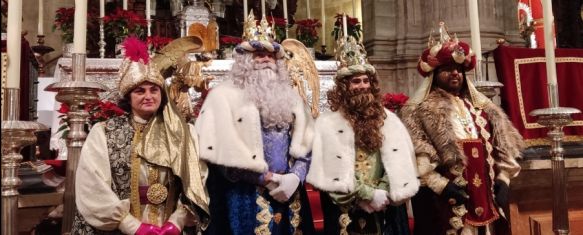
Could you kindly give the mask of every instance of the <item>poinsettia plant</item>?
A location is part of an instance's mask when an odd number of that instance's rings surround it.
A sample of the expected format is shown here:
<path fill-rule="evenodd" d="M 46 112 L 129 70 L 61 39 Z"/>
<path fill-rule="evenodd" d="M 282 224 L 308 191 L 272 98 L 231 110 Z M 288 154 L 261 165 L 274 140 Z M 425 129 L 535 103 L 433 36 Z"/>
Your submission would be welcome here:
<path fill-rule="evenodd" d="M 74 17 L 74 12 L 75 10 L 73 6 L 69 8 L 60 8 L 56 11 L 55 20 L 52 29 L 53 33 L 56 30 L 60 30 L 62 33 L 61 37 L 64 43 L 73 43 Z"/>
<path fill-rule="evenodd" d="M 405 105 L 409 98 L 408 96 L 403 93 L 396 93 L 398 94 L 390 93 L 386 93 L 382 98 L 382 102 L 385 107 L 386 108 L 394 112 L 395 112 L 399 111 L 401 107 Z"/>
<path fill-rule="evenodd" d="M 285 30 L 287 26 L 287 21 L 283 18 L 274 17 L 270 16 L 267 16 L 267 20 L 270 25 L 271 25 L 276 37 L 275 40 L 280 42 L 286 39 L 286 35 Z M 258 24 L 260 23 L 258 20 Z"/>
<path fill-rule="evenodd" d="M 170 43 L 173 39 L 172 38 L 157 36 L 159 35 L 157 35 L 148 37 L 146 41 L 150 50 L 155 51 L 157 51 L 156 52 L 160 50 L 165 46 Z"/>
<path fill-rule="evenodd" d="M 315 43 L 317 42 L 319 38 L 317 28 L 319 28 L 322 26 L 318 19 L 303 19 L 305 20 L 300 20 L 296 21 L 297 26 L 296 31 L 296 35 L 298 40 L 302 42 L 306 47 L 314 47 Z"/>
<path fill-rule="evenodd" d="M 116 8 L 114 12 L 108 15 L 104 16 L 103 21 L 104 19 L 105 31 L 110 36 L 115 38 L 117 42 L 120 42 L 127 37 L 131 35 L 138 37 L 143 39 L 144 34 L 144 30 L 147 26 L 147 23 L 145 19 L 133 11 L 125 10 L 121 8 Z"/>
<path fill-rule="evenodd" d="M 100 101 L 93 104 L 85 104 L 84 110 L 89 113 L 89 117 L 87 122 L 89 130 L 95 124 L 109 119 L 115 116 L 123 116 L 126 112 L 114 103 L 107 101 Z M 70 111 L 70 107 L 65 103 L 61 103 L 60 108 L 56 111 L 60 113 L 59 117 L 61 126 L 59 127 L 58 132 L 62 132 L 62 138 L 66 138 L 69 129 L 68 124 L 68 114 Z"/>
<path fill-rule="evenodd" d="M 361 24 L 358 20 L 357 18 L 354 18 L 347 15 L 347 32 L 348 36 L 354 37 L 358 42 L 360 38 L 362 33 L 362 28 Z M 332 31 L 332 36 L 334 36 L 335 40 L 338 40 L 339 38 L 342 34 L 343 28 L 343 24 L 342 20 L 343 16 L 342 14 L 338 14 L 335 16 L 336 20 L 334 26 L 333 33 Z"/>
<path fill-rule="evenodd" d="M 219 40 L 220 42 L 221 47 L 226 48 L 233 48 L 242 42 L 242 38 L 232 36 L 224 35 L 226 36 L 221 36 Z"/>

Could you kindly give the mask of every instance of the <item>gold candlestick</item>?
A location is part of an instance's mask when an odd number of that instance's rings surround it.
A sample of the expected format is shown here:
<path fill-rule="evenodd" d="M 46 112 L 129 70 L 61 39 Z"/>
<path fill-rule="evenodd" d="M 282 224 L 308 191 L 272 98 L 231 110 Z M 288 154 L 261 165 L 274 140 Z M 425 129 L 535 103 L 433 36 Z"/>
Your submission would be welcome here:
<path fill-rule="evenodd" d="M 39 71 L 39 76 L 41 76 L 45 75 L 45 71 L 44 68 L 45 64 L 44 55 L 53 51 L 55 50 L 51 47 L 47 46 L 44 45 L 44 40 L 45 36 L 43 35 L 37 35 L 37 41 L 38 45 L 32 47 L 32 49 L 36 58 L 39 63 L 39 68 L 38 73 Z"/>

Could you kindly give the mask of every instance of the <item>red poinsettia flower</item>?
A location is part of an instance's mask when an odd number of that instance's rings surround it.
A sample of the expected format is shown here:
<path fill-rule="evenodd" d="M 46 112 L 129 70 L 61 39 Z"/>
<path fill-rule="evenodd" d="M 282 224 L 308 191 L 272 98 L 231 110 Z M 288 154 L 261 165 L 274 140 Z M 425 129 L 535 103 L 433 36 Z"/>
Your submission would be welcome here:
<path fill-rule="evenodd" d="M 61 103 L 61 104 L 60 108 L 57 111 L 62 114 L 67 114 L 70 110 L 69 106 L 65 103 Z"/>
<path fill-rule="evenodd" d="M 147 37 L 147 43 L 149 46 L 150 47 L 157 51 L 158 51 L 168 44 L 174 39 L 166 37 L 161 37 L 157 35 L 153 36 Z"/>
<path fill-rule="evenodd" d="M 387 93 L 383 96 L 382 100 L 384 107 L 394 112 L 398 110 L 408 101 L 409 97 L 403 93 L 394 94 L 392 93 Z"/>
<path fill-rule="evenodd" d="M 242 38 L 225 35 L 226 36 L 221 36 L 219 40 L 222 47 L 232 48 L 242 42 Z"/>
<path fill-rule="evenodd" d="M 297 26 L 296 31 L 297 39 L 303 43 L 306 47 L 313 47 L 318 40 L 319 38 L 317 28 L 319 28 L 322 26 L 318 19 L 303 19 L 305 20 L 300 20 L 296 21 Z"/>

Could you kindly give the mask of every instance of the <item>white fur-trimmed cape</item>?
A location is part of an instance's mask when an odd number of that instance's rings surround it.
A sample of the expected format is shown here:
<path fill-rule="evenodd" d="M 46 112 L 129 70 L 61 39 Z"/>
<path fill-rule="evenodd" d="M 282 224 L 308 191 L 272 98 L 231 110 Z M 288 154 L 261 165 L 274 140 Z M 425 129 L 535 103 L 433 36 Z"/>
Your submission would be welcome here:
<path fill-rule="evenodd" d="M 356 152 L 355 147 L 354 132 L 348 121 L 338 112 L 330 112 L 322 115 L 316 120 L 313 146 L 312 151 L 312 162 L 307 177 L 307 181 L 317 188 L 325 191 L 347 193 L 353 191 L 355 187 L 355 162 Z M 414 150 L 408 131 L 395 114 L 385 109 L 387 115 L 382 130 L 384 137 L 383 144 L 380 150 L 381 157 L 384 168 L 388 175 L 390 190 L 389 195 L 391 200 L 401 202 L 411 197 L 417 193 L 420 184 L 418 178 Z"/>
<path fill-rule="evenodd" d="M 200 149 L 199 153 L 201 158 L 215 164 L 263 173 L 269 169 L 264 159 L 264 155 L 259 111 L 254 103 L 245 98 L 242 90 L 234 86 L 231 81 L 227 81 L 212 89 L 206 98 L 195 124 L 195 129 L 198 136 Z M 313 134 L 314 121 L 299 95 L 295 107 L 290 107 L 295 117 L 292 128 L 292 138 L 289 153 L 294 158 L 305 158 L 311 149 Z"/>

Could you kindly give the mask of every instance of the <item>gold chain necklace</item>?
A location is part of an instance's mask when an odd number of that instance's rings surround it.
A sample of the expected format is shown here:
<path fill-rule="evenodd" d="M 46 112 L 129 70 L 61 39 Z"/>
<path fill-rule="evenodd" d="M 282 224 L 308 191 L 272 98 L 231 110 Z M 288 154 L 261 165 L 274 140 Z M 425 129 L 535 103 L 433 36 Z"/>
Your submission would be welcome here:
<path fill-rule="evenodd" d="M 471 138 L 472 134 L 472 128 L 473 122 L 470 115 L 469 117 L 467 111 L 467 110 L 463 100 L 457 96 L 453 98 L 454 103 L 456 106 L 457 111 L 455 115 L 462 125 L 467 137 L 467 138 Z"/>

